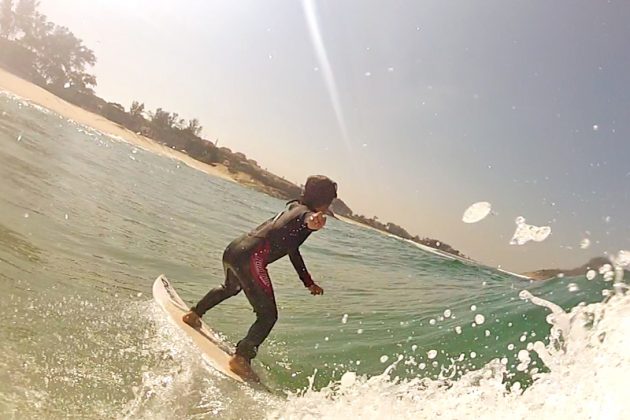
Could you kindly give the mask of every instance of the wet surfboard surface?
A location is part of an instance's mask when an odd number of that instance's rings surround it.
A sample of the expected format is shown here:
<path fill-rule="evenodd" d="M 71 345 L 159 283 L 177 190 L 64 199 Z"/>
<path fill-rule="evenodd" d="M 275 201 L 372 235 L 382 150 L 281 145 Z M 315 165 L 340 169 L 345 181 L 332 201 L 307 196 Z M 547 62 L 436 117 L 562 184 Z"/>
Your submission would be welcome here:
<path fill-rule="evenodd" d="M 182 320 L 183 315 L 189 311 L 189 307 L 180 297 L 170 282 L 164 275 L 160 275 L 154 282 L 152 291 L 154 299 L 166 313 L 172 322 L 184 332 L 195 344 L 201 352 L 204 359 L 209 365 L 223 374 L 241 383 L 248 382 L 230 370 L 229 363 L 232 353 L 228 346 L 222 342 L 218 335 L 202 321 L 201 328 L 197 329 L 190 326 Z"/>

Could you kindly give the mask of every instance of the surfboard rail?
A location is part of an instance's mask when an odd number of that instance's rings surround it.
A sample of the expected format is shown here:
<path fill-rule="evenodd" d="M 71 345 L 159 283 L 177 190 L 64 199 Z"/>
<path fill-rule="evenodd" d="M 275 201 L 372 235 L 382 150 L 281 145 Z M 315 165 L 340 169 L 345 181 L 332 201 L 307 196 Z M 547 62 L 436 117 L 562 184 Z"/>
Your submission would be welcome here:
<path fill-rule="evenodd" d="M 167 314 L 170 321 L 186 334 L 195 344 L 199 349 L 205 362 L 221 373 L 241 383 L 245 383 L 245 380 L 230 370 L 229 363 L 232 353 L 228 346 L 222 342 L 218 335 L 202 321 L 201 328 L 197 329 L 190 326 L 182 320 L 183 315 L 189 311 L 189 307 L 185 303 L 178 294 L 165 275 L 161 274 L 154 282 L 152 290 L 154 299 Z"/>

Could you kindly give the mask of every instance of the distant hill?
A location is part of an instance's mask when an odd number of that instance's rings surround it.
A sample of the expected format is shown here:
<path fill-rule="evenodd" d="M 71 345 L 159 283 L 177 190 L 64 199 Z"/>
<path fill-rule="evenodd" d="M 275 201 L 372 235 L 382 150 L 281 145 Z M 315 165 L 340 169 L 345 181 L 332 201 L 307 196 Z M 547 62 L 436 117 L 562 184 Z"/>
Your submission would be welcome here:
<path fill-rule="evenodd" d="M 565 276 L 572 277 L 585 275 L 590 269 L 597 270 L 606 264 L 610 264 L 610 260 L 605 257 L 594 257 L 585 264 L 579 267 L 571 269 L 543 269 L 522 274 L 536 280 L 545 280 L 556 277 L 560 274 L 564 274 Z"/>
<path fill-rule="evenodd" d="M 97 82 L 95 75 L 89 72 L 97 60 L 93 51 L 89 48 L 67 28 L 53 23 L 38 9 L 38 1 L 4 1 L 0 13 L 0 67 L 45 89 L 57 96 L 88 111 L 98 114 L 118 125 L 168 147 L 186 154 L 192 158 L 211 166 L 221 166 L 227 168 L 233 179 L 240 183 L 275 197 L 287 200 L 299 198 L 302 187 L 274 174 L 259 166 L 257 162 L 244 154 L 219 145 L 219 139 L 209 140 L 201 137 L 202 129 L 201 122 L 195 118 L 187 120 L 175 112 L 170 112 L 160 107 L 153 111 L 146 109 L 142 101 L 133 101 L 127 110 L 123 105 L 100 98 L 94 92 Z M 340 198 L 333 202 L 331 210 L 335 213 L 365 224 L 375 229 L 423 244 L 459 256 L 466 257 L 449 245 L 435 239 L 412 236 L 403 228 L 393 223 L 382 223 L 375 217 L 369 218 L 355 214 Z"/>

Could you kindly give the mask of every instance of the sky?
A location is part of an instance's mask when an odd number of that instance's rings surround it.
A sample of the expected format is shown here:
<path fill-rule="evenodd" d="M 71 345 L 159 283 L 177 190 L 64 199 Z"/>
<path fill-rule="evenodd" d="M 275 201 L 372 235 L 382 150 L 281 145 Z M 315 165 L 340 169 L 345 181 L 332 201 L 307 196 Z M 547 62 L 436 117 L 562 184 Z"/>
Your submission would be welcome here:
<path fill-rule="evenodd" d="M 263 167 L 300 185 L 310 174 L 326 174 L 338 182 L 340 196 L 356 213 L 401 225 L 414 235 L 439 239 L 482 263 L 515 271 L 557 267 L 572 268 L 595 256 L 630 248 L 630 48 L 630 1 L 543 1 L 322 1 L 90 0 L 41 0 L 40 10 L 53 22 L 67 27 L 96 53 L 97 95 L 128 107 L 134 99 L 144 102 L 149 109 L 162 108 L 202 122 L 204 137 L 247 155 Z M 535 226 L 550 226 L 553 233 L 544 241 L 510 245 L 519 215 Z M 476 224 L 462 223 L 464 209 L 478 201 L 490 201 L 494 213 Z M 584 250 L 579 245 L 584 238 L 592 244 Z"/>

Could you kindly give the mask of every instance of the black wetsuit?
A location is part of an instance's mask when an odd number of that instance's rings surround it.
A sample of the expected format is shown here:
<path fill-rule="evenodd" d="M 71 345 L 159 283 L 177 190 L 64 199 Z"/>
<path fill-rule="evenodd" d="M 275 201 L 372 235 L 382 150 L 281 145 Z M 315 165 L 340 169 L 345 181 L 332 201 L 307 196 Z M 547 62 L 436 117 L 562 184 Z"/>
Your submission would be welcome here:
<path fill-rule="evenodd" d="M 272 284 L 266 266 L 284 256 L 288 255 L 302 282 L 308 287 L 314 284 L 299 251 L 299 247 L 313 231 L 307 227 L 306 219 L 312 211 L 306 206 L 296 201 L 288 203 L 285 211 L 268 220 L 248 234 L 243 235 L 229 244 L 223 255 L 223 263 L 225 274 L 225 284 L 209 291 L 192 310 L 201 316 L 208 310 L 224 300 L 243 291 L 256 313 L 256 320 L 249 330 L 245 338 L 238 343 L 236 353 L 250 360 L 256 356 L 258 347 L 267 337 L 277 320 L 278 314 Z"/>

